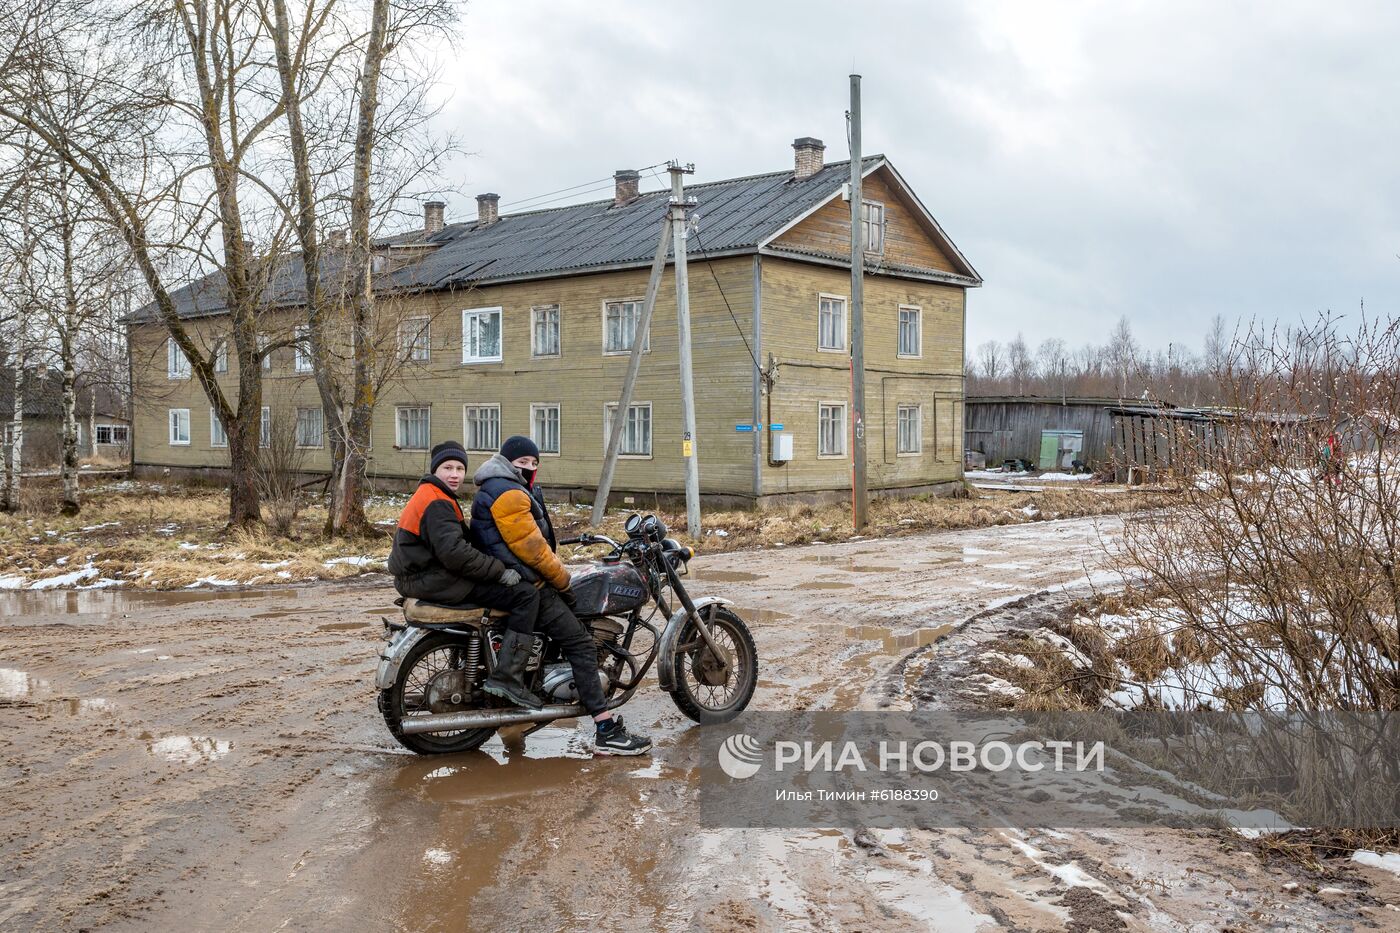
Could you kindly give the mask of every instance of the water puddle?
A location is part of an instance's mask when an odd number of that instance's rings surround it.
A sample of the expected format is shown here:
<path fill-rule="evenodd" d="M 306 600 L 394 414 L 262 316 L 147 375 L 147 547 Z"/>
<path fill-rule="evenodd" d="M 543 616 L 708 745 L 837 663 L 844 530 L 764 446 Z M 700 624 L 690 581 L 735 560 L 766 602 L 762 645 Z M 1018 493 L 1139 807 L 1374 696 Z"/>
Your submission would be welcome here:
<path fill-rule="evenodd" d="M 872 625 L 844 625 L 832 623 L 821 623 L 813 626 L 816 632 L 830 636 L 838 636 L 845 641 L 878 644 L 879 648 L 869 654 L 902 654 L 914 649 L 926 647 L 933 644 L 947 635 L 956 627 L 955 623 L 898 632 L 888 627 Z"/>
<path fill-rule="evenodd" d="M 855 585 L 851 582 L 828 580 L 823 580 L 819 581 L 811 581 L 800 584 L 801 588 L 818 589 L 836 589 L 851 588 Z"/>
<path fill-rule="evenodd" d="M 753 582 L 765 579 L 764 575 L 748 572 L 697 568 L 691 570 L 689 576 L 693 579 L 700 582 Z"/>
<path fill-rule="evenodd" d="M 57 590 L 32 591 L 22 590 L 0 592 L 0 619 L 20 619 L 33 616 L 60 615 L 87 615 L 110 616 L 150 609 L 177 607 L 222 600 L 253 600 L 273 598 L 288 602 L 292 601 L 313 603 L 324 596 L 308 588 L 252 589 L 232 589 L 140 591 L 110 589 L 69 591 Z"/>
<path fill-rule="evenodd" d="M 46 711 L 51 715 L 66 715 L 72 717 L 99 715 L 109 715 L 115 713 L 116 704 L 106 698 L 96 697 L 94 698 L 62 698 L 48 701 L 45 705 Z"/>
<path fill-rule="evenodd" d="M 324 624 L 316 627 L 316 631 L 345 631 L 368 628 L 371 626 L 371 622 L 349 621 L 347 622 L 341 622 Z"/>
<path fill-rule="evenodd" d="M 47 682 L 33 678 L 28 672 L 16 669 L 0 668 L 0 699 L 7 700 L 21 700 L 26 699 L 36 690 L 47 686 Z"/>
<path fill-rule="evenodd" d="M 179 735 L 162 738 L 149 743 L 148 750 L 151 754 L 167 761 L 183 764 L 192 765 L 216 761 L 225 757 L 231 749 L 231 741 L 195 735 Z"/>
<path fill-rule="evenodd" d="M 745 607 L 735 607 L 736 613 L 748 623 L 761 623 L 778 622 L 792 618 L 791 614 L 776 610 Z"/>

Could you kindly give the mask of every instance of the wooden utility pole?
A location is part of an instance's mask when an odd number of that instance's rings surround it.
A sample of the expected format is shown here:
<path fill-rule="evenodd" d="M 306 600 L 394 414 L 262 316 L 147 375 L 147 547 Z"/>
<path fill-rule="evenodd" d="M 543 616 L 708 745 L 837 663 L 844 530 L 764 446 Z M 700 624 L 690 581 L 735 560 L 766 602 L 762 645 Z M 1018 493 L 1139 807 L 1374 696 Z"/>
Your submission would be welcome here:
<path fill-rule="evenodd" d="M 693 165 L 683 166 L 673 161 L 668 166 L 672 181 L 671 222 L 676 285 L 683 427 L 682 450 L 686 473 L 685 480 L 688 534 L 693 538 L 699 538 L 702 532 L 699 502 L 699 479 L 695 409 L 693 393 L 692 354 L 688 292 L 686 211 L 689 206 L 684 193 L 683 176 L 694 172 Z"/>
<path fill-rule="evenodd" d="M 670 239 L 672 222 L 669 213 L 662 223 L 659 241 L 652 265 L 641 315 L 633 335 L 631 352 L 617 408 L 610 431 L 603 469 L 594 499 L 590 521 L 591 527 L 598 527 L 602 522 L 606 509 L 620 448 L 621 435 L 625 425 L 636 378 L 639 372 L 642 350 L 648 330 L 661 280 Z"/>
<path fill-rule="evenodd" d="M 867 523 L 869 501 L 868 496 L 865 428 L 864 422 L 865 398 L 864 337 L 863 328 L 863 271 L 864 241 L 863 234 L 860 75 L 853 73 L 850 77 L 850 150 L 851 266 L 851 375 L 853 524 L 856 531 L 862 530 Z"/>

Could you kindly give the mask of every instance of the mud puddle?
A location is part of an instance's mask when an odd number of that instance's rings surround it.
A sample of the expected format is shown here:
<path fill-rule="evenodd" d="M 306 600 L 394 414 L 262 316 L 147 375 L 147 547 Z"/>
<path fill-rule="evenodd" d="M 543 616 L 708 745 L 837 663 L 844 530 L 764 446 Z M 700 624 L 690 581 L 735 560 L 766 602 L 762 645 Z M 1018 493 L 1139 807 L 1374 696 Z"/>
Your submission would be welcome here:
<path fill-rule="evenodd" d="M 158 739 L 150 742 L 147 747 L 150 754 L 154 757 L 178 764 L 195 765 L 217 761 L 228 755 L 232 746 L 231 741 L 196 735 L 176 735 Z"/>
<path fill-rule="evenodd" d="M 324 624 L 316 626 L 316 630 L 325 632 L 334 631 L 347 631 L 370 628 L 372 623 L 361 621 L 348 621 Z"/>
<path fill-rule="evenodd" d="M 322 598 L 313 590 L 305 588 L 280 589 L 212 589 L 168 591 L 84 590 L 7 591 L 0 594 L 0 619 L 22 619 L 29 616 L 59 615 L 80 616 L 115 616 L 159 608 L 178 608 L 202 603 L 229 600 L 257 600 L 273 598 L 288 602 L 315 601 Z"/>
<path fill-rule="evenodd" d="M 697 569 L 690 570 L 688 578 L 700 582 L 717 582 L 721 583 L 742 582 L 755 582 L 764 579 L 763 575 L 755 573 L 740 571 L 732 571 L 713 569 Z"/>

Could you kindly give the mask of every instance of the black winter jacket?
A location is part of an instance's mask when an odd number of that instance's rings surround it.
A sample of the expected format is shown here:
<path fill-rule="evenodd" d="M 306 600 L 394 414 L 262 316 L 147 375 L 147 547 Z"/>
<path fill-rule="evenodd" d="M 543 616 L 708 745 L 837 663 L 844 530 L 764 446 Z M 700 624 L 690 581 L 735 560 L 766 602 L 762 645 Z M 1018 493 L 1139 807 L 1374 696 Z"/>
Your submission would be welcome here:
<path fill-rule="evenodd" d="M 400 516 L 388 562 L 388 568 L 401 595 L 444 604 L 468 602 L 474 582 L 496 582 L 506 568 L 501 562 L 471 545 L 461 506 L 449 488 L 434 475 L 424 477 Z"/>

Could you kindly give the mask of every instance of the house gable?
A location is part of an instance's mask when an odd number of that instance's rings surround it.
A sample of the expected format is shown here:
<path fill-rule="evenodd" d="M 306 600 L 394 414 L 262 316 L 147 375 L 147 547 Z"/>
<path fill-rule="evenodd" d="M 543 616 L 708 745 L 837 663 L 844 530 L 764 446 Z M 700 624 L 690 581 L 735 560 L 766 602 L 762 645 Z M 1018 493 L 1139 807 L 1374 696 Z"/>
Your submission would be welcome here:
<path fill-rule="evenodd" d="M 868 171 L 862 186 L 865 200 L 882 203 L 885 209 L 884 249 L 880 261 L 896 266 L 966 279 L 968 285 L 980 285 L 980 277 L 888 162 L 882 160 Z M 814 211 L 798 219 L 763 244 L 766 249 L 850 261 L 850 203 L 838 192 Z M 872 255 L 867 267 L 878 272 L 879 265 Z"/>

